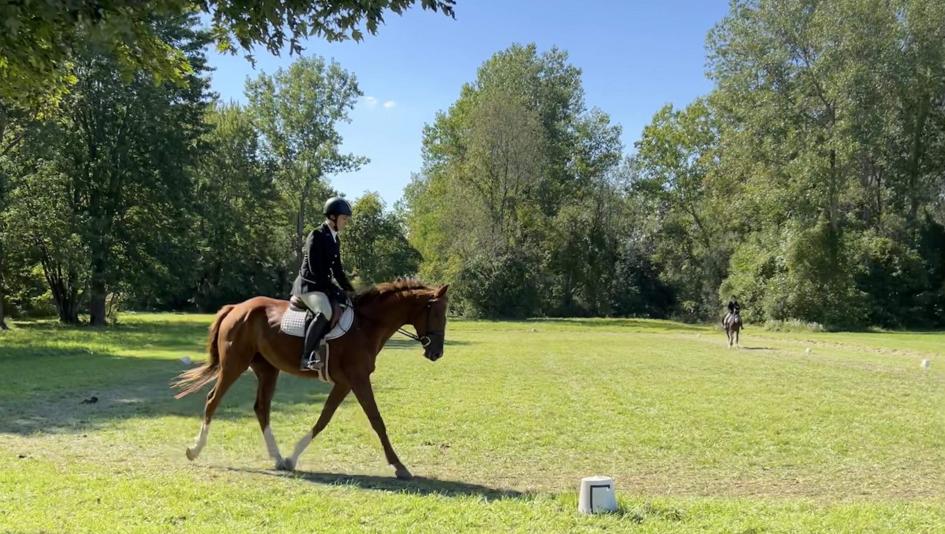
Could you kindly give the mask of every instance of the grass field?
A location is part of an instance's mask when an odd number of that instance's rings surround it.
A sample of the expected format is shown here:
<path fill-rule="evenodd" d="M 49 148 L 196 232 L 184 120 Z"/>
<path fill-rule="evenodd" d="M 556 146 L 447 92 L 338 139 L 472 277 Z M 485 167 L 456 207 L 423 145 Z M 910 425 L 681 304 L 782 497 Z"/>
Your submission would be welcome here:
<path fill-rule="evenodd" d="M 183 368 L 183 355 L 200 361 L 210 315 L 127 314 L 120 325 L 104 331 L 60 327 L 50 322 L 22 322 L 0 339 L 0 531 L 25 532 L 246 532 L 250 531 L 489 532 L 945 532 L 945 333 L 770 333 L 748 326 L 740 350 L 727 350 L 724 335 L 716 329 L 649 320 L 555 320 L 520 322 L 450 322 L 444 359 L 431 364 L 411 342 L 396 337 L 381 354 L 373 382 L 395 450 L 417 478 L 409 483 L 394 480 L 375 436 L 354 398 L 347 399 L 326 431 L 306 451 L 295 474 L 272 471 L 253 410 L 255 377 L 246 373 L 224 399 L 202 456 L 191 464 L 183 454 L 199 428 L 203 393 L 175 402 L 166 383 Z M 274 403 L 272 428 L 284 454 L 314 422 L 328 389 L 321 384 L 282 376 Z M 578 479 L 593 474 L 608 474 L 616 479 L 620 508 L 617 514 L 589 517 L 576 514 Z M 920 369 L 922 358 L 932 359 L 931 370 Z"/>

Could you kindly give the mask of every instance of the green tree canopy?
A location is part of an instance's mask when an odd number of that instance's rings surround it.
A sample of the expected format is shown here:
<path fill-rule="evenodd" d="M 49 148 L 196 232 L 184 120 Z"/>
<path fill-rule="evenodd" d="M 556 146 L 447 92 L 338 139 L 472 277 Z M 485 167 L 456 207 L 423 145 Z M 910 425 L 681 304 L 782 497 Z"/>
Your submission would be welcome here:
<path fill-rule="evenodd" d="M 418 2 L 414 0 L 351 0 L 268 2 L 237 0 L 164 0 L 144 2 L 132 0 L 71 0 L 66 2 L 26 1 L 0 3 L 0 100 L 19 103 L 38 108 L 56 102 L 77 79 L 74 51 L 89 45 L 102 49 L 116 60 L 116 67 L 129 74 L 143 68 L 159 80 L 184 82 L 192 69 L 185 55 L 165 40 L 153 27 L 156 20 L 197 13 L 206 15 L 211 24 L 210 31 L 219 50 L 233 52 L 241 50 L 249 54 L 256 45 L 277 56 L 286 46 L 293 55 L 302 51 L 300 40 L 315 36 L 331 41 L 350 39 L 361 40 L 365 32 L 375 34 L 388 11 L 399 14 Z M 422 8 L 452 16 L 455 0 L 418 0 Z"/>

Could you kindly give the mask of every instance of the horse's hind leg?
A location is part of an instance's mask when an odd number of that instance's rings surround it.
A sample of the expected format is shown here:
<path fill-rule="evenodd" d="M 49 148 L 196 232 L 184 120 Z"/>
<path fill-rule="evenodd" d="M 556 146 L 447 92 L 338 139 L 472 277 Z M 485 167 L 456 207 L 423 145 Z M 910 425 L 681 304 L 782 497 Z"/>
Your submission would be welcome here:
<path fill-rule="evenodd" d="M 223 348 L 227 343 L 221 345 L 221 367 L 215 384 L 208 395 L 205 407 L 204 419 L 199 433 L 196 439 L 194 446 L 186 450 L 186 455 L 189 460 L 196 460 L 206 443 L 211 420 L 224 395 L 230 387 L 248 367 L 252 353 L 249 357 L 234 350 L 232 346 L 228 349 Z"/>
<path fill-rule="evenodd" d="M 260 354 L 256 354 L 252 362 L 251 366 L 257 377 L 258 381 L 257 395 L 254 409 L 261 428 L 269 455 L 275 462 L 276 468 L 281 468 L 283 461 L 270 427 L 270 419 L 271 403 L 280 371 L 263 358 Z"/>

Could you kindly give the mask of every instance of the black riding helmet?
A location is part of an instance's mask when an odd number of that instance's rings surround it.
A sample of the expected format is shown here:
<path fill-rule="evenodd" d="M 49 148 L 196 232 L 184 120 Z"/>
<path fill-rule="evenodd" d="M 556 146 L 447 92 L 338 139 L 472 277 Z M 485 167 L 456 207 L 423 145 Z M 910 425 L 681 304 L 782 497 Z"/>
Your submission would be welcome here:
<path fill-rule="evenodd" d="M 352 216 L 352 209 L 350 203 L 345 199 L 341 197 L 332 197 L 326 201 L 324 209 L 324 214 L 327 218 L 333 215 L 341 215 Z"/>

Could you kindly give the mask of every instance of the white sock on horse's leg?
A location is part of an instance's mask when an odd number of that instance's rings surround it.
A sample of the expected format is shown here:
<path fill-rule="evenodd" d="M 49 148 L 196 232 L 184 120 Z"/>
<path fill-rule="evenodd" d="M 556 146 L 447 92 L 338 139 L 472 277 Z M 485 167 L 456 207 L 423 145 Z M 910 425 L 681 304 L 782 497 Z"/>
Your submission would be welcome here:
<path fill-rule="evenodd" d="M 275 439 L 269 426 L 267 426 L 263 431 L 265 441 L 269 456 L 276 461 L 277 465 L 282 461 L 282 458 Z"/>
<path fill-rule="evenodd" d="M 195 443 L 193 447 L 187 449 L 186 454 L 189 460 L 193 460 L 198 457 L 202 449 L 206 445 L 210 422 L 203 422 Z"/>
<path fill-rule="evenodd" d="M 313 440 L 313 436 L 312 431 L 308 431 L 300 440 L 297 444 L 291 457 L 289 460 L 290 464 L 290 468 L 294 468 L 297 464 L 300 456 L 311 442 Z"/>

